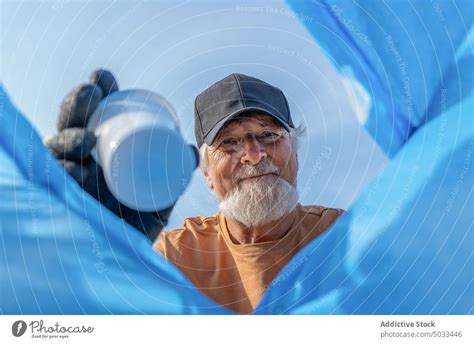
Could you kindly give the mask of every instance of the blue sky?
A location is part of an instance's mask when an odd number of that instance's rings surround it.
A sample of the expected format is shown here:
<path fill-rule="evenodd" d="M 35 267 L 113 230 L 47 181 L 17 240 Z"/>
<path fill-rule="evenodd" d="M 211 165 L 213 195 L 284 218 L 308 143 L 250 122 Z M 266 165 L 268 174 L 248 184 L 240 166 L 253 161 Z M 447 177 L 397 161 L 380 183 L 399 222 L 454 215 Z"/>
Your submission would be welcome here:
<path fill-rule="evenodd" d="M 59 106 L 64 95 L 77 84 L 86 81 L 91 71 L 99 67 L 108 68 L 116 74 L 121 88 L 146 88 L 165 96 L 177 110 L 182 131 L 188 142 L 194 143 L 193 102 L 196 94 L 214 82 L 233 72 L 250 74 L 280 87 L 287 95 L 295 122 L 307 126 L 307 135 L 302 141 L 299 153 L 300 171 L 298 185 L 302 203 L 347 208 L 363 188 L 386 164 L 386 158 L 367 133 L 358 123 L 350 102 L 352 90 L 346 87 L 333 67 L 294 15 L 283 2 L 228 2 L 220 1 L 192 2 L 114 1 L 90 2 L 58 0 L 41 2 L 1 1 L 1 79 L 16 104 L 26 115 L 43 136 L 54 133 Z M 217 201 L 197 171 L 189 188 L 179 201 L 173 213 L 168 228 L 177 228 L 185 217 L 216 213 Z"/>

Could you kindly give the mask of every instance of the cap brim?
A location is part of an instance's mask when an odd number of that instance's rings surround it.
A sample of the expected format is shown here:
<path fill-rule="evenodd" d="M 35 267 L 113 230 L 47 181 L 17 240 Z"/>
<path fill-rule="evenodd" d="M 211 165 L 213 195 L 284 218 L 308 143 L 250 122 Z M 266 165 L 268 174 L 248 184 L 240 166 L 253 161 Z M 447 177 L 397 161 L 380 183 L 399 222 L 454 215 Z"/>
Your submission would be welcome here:
<path fill-rule="evenodd" d="M 288 131 L 290 130 L 289 124 L 281 120 L 282 119 L 266 110 L 260 108 L 254 107 L 247 108 L 241 109 L 235 112 L 220 120 L 209 132 L 204 139 L 204 144 L 211 145 L 219 133 L 222 128 L 230 121 L 246 113 L 251 112 L 255 112 L 270 116 L 274 119 L 280 124 Z"/>

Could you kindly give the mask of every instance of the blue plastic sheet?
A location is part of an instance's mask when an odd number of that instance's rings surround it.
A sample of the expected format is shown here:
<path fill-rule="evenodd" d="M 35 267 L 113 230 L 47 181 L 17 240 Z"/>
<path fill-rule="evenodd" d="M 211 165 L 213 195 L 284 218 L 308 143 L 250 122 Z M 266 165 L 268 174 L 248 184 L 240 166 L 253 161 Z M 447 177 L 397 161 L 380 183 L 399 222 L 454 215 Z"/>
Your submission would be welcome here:
<path fill-rule="evenodd" d="M 35 130 L 15 108 L 0 85 L 0 244 L 0 307 L 3 314 L 209 314 L 223 314 L 230 313 L 201 294 L 173 265 L 166 262 L 160 255 L 153 251 L 148 240 L 140 233 L 122 221 L 82 190 L 47 151 Z"/>
<path fill-rule="evenodd" d="M 298 253 L 274 281 L 258 307 L 257 313 L 328 314 L 472 314 L 474 304 L 474 291 L 472 280 L 474 271 L 473 252 L 474 234 L 472 229 L 473 217 L 473 199 L 472 190 L 474 175 L 473 165 L 474 135 L 473 121 L 474 97 L 472 93 L 470 97 L 417 131 L 404 146 L 386 169 L 363 193 L 337 224 Z"/>
<path fill-rule="evenodd" d="M 370 96 L 372 105 L 365 127 L 390 158 L 397 153 L 415 130 L 440 114 L 441 110 L 459 101 L 471 91 L 473 77 L 472 70 L 473 61 L 472 46 L 467 37 L 472 27 L 474 12 L 472 1 L 463 0 L 459 1 L 369 1 L 325 0 L 305 1 L 291 0 L 287 3 L 302 23 L 328 56 L 336 68 L 350 72 L 365 89 Z M 444 104 L 440 103 L 440 98 L 444 98 Z"/>
<path fill-rule="evenodd" d="M 289 3 L 295 14 L 320 44 L 338 68 L 350 69 L 357 80 L 368 90 L 373 104 L 366 125 L 369 132 L 392 159 L 385 170 L 363 193 L 337 224 L 295 256 L 275 280 L 258 307 L 256 313 L 329 314 L 471 314 L 474 308 L 473 265 L 473 178 L 472 155 L 474 147 L 473 42 L 472 16 L 473 8 L 471 2 L 389 2 L 319 1 L 305 2 L 296 0 Z"/>
<path fill-rule="evenodd" d="M 473 180 L 472 153 L 474 147 L 472 61 L 472 8 L 468 2 L 358 2 L 291 1 L 290 6 L 323 47 L 337 67 L 349 66 L 354 76 L 369 92 L 373 104 L 365 127 L 392 159 L 387 168 L 370 185 L 336 225 L 307 246 L 295 256 L 269 287 L 257 309 L 258 314 L 471 314 L 474 308 L 473 272 L 472 191 Z M 36 313 L 94 314 L 229 313 L 198 292 L 178 270 L 155 253 L 144 238 L 82 191 L 47 152 L 33 128 L 13 106 L 2 89 L 0 95 L 0 308 L 5 314 Z"/>

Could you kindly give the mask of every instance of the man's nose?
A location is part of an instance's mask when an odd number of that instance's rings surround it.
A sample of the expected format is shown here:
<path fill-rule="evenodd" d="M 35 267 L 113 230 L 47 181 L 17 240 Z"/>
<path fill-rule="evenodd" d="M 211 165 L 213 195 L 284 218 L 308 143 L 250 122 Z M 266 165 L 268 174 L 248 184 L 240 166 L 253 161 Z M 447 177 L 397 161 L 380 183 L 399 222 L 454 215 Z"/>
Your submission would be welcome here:
<path fill-rule="evenodd" d="M 245 141 L 242 148 L 243 152 L 242 151 L 241 164 L 248 164 L 255 165 L 267 157 L 266 149 L 263 145 L 254 138 Z"/>

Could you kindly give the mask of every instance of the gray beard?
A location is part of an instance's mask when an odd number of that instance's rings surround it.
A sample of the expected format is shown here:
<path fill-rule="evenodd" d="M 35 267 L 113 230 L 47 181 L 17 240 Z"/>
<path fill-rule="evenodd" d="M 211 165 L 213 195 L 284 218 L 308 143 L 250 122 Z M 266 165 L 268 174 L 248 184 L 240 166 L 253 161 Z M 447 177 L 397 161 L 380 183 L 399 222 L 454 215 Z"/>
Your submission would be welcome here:
<path fill-rule="evenodd" d="M 238 183 L 232 190 L 228 192 L 224 199 L 220 204 L 220 209 L 225 217 L 236 221 L 247 227 L 253 227 L 267 224 L 280 219 L 285 215 L 291 212 L 296 206 L 298 202 L 298 194 L 297 189 L 282 178 L 277 175 L 271 174 L 253 180 L 245 181 Z M 275 173 L 279 172 L 278 168 L 270 161 L 263 162 L 256 166 L 248 166 L 236 176 L 238 179 L 250 176 L 266 173 Z"/>

